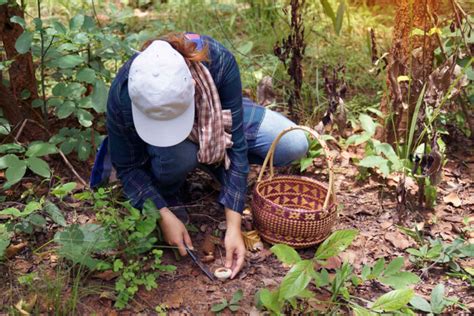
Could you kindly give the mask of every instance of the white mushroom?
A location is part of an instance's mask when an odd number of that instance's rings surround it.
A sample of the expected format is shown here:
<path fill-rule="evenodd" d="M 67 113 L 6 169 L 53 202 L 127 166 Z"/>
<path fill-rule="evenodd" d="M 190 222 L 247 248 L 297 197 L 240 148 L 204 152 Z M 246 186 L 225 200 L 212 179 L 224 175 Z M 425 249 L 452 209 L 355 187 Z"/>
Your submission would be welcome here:
<path fill-rule="evenodd" d="M 229 278 L 230 278 L 231 274 L 232 274 L 232 270 L 228 268 L 220 267 L 222 268 L 219 268 L 214 271 L 214 275 L 217 279 L 221 280 L 225 280 Z"/>

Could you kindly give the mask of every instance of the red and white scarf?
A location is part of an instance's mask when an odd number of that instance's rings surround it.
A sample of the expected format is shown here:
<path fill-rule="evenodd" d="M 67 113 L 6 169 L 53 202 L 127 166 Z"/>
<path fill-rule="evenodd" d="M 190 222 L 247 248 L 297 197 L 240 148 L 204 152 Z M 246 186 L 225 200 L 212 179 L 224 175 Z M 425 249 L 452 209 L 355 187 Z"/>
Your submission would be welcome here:
<path fill-rule="evenodd" d="M 233 143 L 231 139 L 232 117 L 230 110 L 222 110 L 221 104 L 218 92 L 212 77 L 209 71 L 205 66 L 198 62 L 192 62 L 189 67 L 193 78 L 196 82 L 195 91 L 195 120 L 193 128 L 189 137 L 191 141 L 199 145 L 199 150 L 197 154 L 197 158 L 200 163 L 207 164 L 213 164 L 218 163 L 224 160 L 224 165 L 227 170 L 230 165 L 230 160 L 225 149 L 232 147 Z"/>

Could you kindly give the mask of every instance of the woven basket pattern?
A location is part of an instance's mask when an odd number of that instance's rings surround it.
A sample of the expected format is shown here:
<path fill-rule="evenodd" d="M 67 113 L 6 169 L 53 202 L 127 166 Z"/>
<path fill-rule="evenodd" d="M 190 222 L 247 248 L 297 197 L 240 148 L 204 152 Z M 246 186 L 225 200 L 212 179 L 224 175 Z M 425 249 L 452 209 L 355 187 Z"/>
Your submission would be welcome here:
<path fill-rule="evenodd" d="M 256 184 L 253 194 L 252 207 L 256 226 L 263 239 L 271 243 L 284 243 L 296 248 L 310 247 L 317 244 L 326 238 L 337 218 L 336 205 L 331 201 L 327 208 L 323 209 L 324 200 L 327 194 L 327 189 L 325 185 L 311 178 L 295 176 L 277 176 L 270 179 L 264 180 Z"/>
<path fill-rule="evenodd" d="M 252 207 L 256 227 L 263 239 L 271 243 L 284 243 L 296 248 L 303 248 L 313 246 L 324 240 L 330 232 L 337 218 L 336 198 L 334 188 L 333 158 L 324 139 L 313 129 L 303 126 L 293 126 L 283 130 L 274 140 L 264 161 L 253 192 Z M 326 159 L 329 182 L 327 186 L 311 178 L 298 176 L 274 176 L 273 160 L 276 147 L 283 135 L 294 130 L 303 130 L 314 137 L 321 145 Z M 269 165 L 269 176 L 263 181 L 263 176 L 267 165 Z"/>

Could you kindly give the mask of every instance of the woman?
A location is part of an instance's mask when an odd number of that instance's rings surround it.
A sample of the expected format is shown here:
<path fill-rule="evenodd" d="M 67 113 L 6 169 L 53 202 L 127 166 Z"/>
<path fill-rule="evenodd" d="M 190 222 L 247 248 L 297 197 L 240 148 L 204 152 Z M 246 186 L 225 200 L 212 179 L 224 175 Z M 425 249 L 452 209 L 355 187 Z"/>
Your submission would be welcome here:
<path fill-rule="evenodd" d="M 108 141 L 99 152 L 97 160 L 107 160 L 108 155 L 126 194 L 136 208 L 141 208 L 146 200 L 151 199 L 161 213 L 160 225 L 164 238 L 171 245 L 177 246 L 181 255 L 186 255 L 185 247 L 192 248 L 192 242 L 184 224 L 186 213 L 184 208 L 180 206 L 180 191 L 189 172 L 200 167 L 211 173 L 222 184 L 218 201 L 224 206 L 227 226 L 225 238 L 226 266 L 232 269 L 232 279 L 244 265 L 245 248 L 241 233 L 241 217 L 246 197 L 249 163 L 262 163 L 272 142 L 281 130 L 294 124 L 282 115 L 259 106 L 243 98 L 239 69 L 234 57 L 225 47 L 210 37 L 192 33 L 181 34 L 172 34 L 146 44 L 142 52 L 135 55 L 121 68 L 110 89 L 107 110 Z M 308 145 L 304 132 L 296 131 L 284 136 L 275 153 L 275 165 L 284 166 L 301 157 L 306 153 Z M 104 163 L 96 163 L 91 182 L 93 187 L 100 181 Z M 104 154 L 108 147 L 110 154 Z"/>

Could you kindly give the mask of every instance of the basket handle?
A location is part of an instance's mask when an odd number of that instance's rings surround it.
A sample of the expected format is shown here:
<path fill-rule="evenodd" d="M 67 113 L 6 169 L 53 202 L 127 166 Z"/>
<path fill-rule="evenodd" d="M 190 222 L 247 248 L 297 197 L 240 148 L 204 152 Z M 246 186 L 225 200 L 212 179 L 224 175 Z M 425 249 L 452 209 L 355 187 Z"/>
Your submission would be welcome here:
<path fill-rule="evenodd" d="M 333 162 L 333 158 L 330 154 L 329 149 L 326 143 L 317 132 L 310 128 L 305 126 L 293 126 L 285 129 L 276 137 L 271 146 L 263 163 L 260 173 L 256 182 L 260 182 L 262 179 L 268 163 L 270 160 L 270 174 L 269 179 L 273 178 L 274 174 L 274 168 L 273 164 L 274 154 L 276 147 L 283 135 L 291 131 L 296 130 L 302 130 L 307 132 L 311 135 L 321 144 L 322 148 L 327 160 L 329 178 L 329 182 L 328 189 L 323 208 L 326 208 L 329 203 L 331 196 L 334 202 L 335 200 L 334 183 Z"/>

